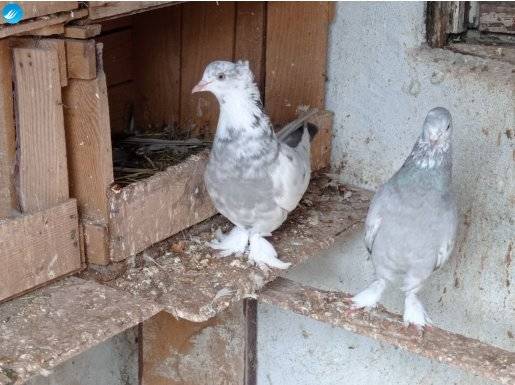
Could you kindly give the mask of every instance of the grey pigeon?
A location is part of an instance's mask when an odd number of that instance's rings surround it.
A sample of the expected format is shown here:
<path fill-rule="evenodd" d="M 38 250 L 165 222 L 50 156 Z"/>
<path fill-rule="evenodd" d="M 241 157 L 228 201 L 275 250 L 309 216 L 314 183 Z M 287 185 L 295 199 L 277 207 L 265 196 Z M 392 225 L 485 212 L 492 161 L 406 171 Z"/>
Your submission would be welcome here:
<path fill-rule="evenodd" d="M 211 247 L 219 251 L 222 256 L 245 253 L 248 247 L 248 260 L 262 268 L 272 267 L 282 269 L 288 268 L 290 264 L 280 261 L 274 248 L 264 237 L 268 236 L 284 222 L 288 214 L 296 207 L 307 188 L 310 178 L 310 134 L 306 126 L 285 135 L 275 134 L 269 119 L 263 110 L 259 91 L 247 62 L 214 61 L 206 67 L 202 79 L 191 92 L 208 91 L 215 95 L 220 105 L 219 121 L 205 175 L 205 183 L 209 194 L 217 210 L 236 226 L 226 235 L 221 234 L 211 243 Z"/>
<path fill-rule="evenodd" d="M 431 110 L 424 121 L 422 133 L 403 165 L 390 180 L 380 187 L 372 200 L 365 223 L 365 242 L 375 268 L 376 279 L 369 287 L 352 298 L 354 308 L 373 307 L 377 304 L 388 282 L 400 279 L 405 296 L 404 322 L 420 328 L 431 323 L 422 304 L 416 296 L 427 278 L 449 258 L 454 247 L 457 231 L 457 210 L 454 195 L 451 189 L 452 167 L 451 139 L 452 127 L 452 119 L 448 110 L 439 107 Z"/>

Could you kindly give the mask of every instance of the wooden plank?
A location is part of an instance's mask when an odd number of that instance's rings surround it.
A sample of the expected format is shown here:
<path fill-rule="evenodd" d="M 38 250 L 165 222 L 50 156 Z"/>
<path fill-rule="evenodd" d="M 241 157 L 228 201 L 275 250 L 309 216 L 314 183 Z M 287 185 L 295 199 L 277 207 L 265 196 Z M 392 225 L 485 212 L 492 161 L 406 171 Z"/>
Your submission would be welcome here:
<path fill-rule="evenodd" d="M 68 82 L 68 76 L 67 63 L 66 50 L 64 40 L 61 39 L 49 38 L 19 37 L 21 38 L 12 38 L 10 39 L 12 47 L 23 48 L 37 48 L 55 50 L 57 54 L 59 62 L 59 70 L 61 87 L 65 87 Z"/>
<path fill-rule="evenodd" d="M 326 2 L 270 2 L 268 6 L 267 14 L 266 51 L 266 80 L 265 105 L 274 124 L 283 124 L 295 118 L 299 106 L 309 106 L 323 109 L 325 94 L 327 43 L 330 4 Z"/>
<path fill-rule="evenodd" d="M 128 29 L 99 36 L 96 41 L 104 44 L 103 50 L 104 52 L 103 57 L 104 69 L 107 80 L 107 85 L 110 86 L 126 82 L 133 79 L 133 66 L 134 62 L 133 57 L 133 40 L 132 29 Z"/>
<path fill-rule="evenodd" d="M 78 1 L 45 1 L 41 2 L 31 1 L 25 1 L 16 3 L 23 9 L 23 16 L 22 20 L 25 20 L 37 17 L 43 16 L 60 12 L 73 10 L 78 8 Z M 0 9 L 3 9 L 5 5 L 11 2 L 7 1 L 0 1 Z M 2 16 L 0 19 L 0 24 L 5 24 L 6 22 Z"/>
<path fill-rule="evenodd" d="M 468 55 L 471 55 L 488 59 L 498 60 L 510 63 L 515 65 L 515 46 L 495 46 L 482 44 L 460 43 L 452 43 L 447 46 L 450 50 Z"/>
<path fill-rule="evenodd" d="M 152 9 L 164 7 L 178 3 L 179 2 L 163 1 L 91 1 L 89 3 L 89 19 L 94 20 L 109 18 L 129 14 L 134 14 Z"/>
<path fill-rule="evenodd" d="M 66 49 L 67 59 L 68 77 L 75 79 L 94 79 L 97 75 L 96 66 L 97 68 L 96 57 L 95 41 L 91 39 L 87 40 L 71 39 L 66 39 Z"/>
<path fill-rule="evenodd" d="M 59 24 L 65 23 L 69 21 L 79 19 L 88 15 L 88 9 L 79 9 L 77 10 L 69 11 L 29 20 L 17 24 L 11 25 L 5 24 L 0 26 L 0 38 L 23 33 Z"/>
<path fill-rule="evenodd" d="M 12 55 L 8 40 L 0 40 L 0 218 L 5 218 L 11 216 L 13 209 L 17 206 L 14 176 L 14 172 L 16 156 L 16 133 L 14 117 L 12 73 Z"/>
<path fill-rule="evenodd" d="M 197 323 L 178 319 L 164 312 L 160 313 L 143 323 L 142 334 L 143 338 L 142 351 L 142 385 L 184 385 L 243 384 L 245 367 L 244 357 L 245 349 L 245 320 L 242 301 L 228 310 L 205 322 Z M 163 370 L 165 362 L 173 362 L 173 365 L 167 365 Z M 198 365 L 199 356 L 203 364 Z"/>
<path fill-rule="evenodd" d="M 258 268 L 248 265 L 245 258 L 218 258 L 208 244 L 213 238 L 217 227 L 227 232 L 232 226 L 220 216 L 215 217 L 180 233 L 148 249 L 136 257 L 134 265 L 125 271 L 116 279 L 107 283 L 121 290 L 142 298 L 151 299 L 161 304 L 165 310 L 176 317 L 196 322 L 204 322 L 242 299 L 254 296 L 258 290 L 284 272 L 275 270 L 264 272 Z M 334 186 L 327 177 L 314 177 L 304 197 L 301 205 L 292 212 L 281 228 L 274 232 L 270 240 L 282 260 L 296 266 L 311 258 L 322 255 L 323 251 L 334 245 L 338 238 L 348 236 L 348 232 L 354 232 L 363 225 L 372 193 L 347 186 Z M 152 212 L 158 214 L 160 206 Z M 343 194 L 348 198 L 342 199 Z"/>
<path fill-rule="evenodd" d="M 236 22 L 235 47 L 234 60 L 248 60 L 258 86 L 264 95 L 265 57 L 265 28 L 266 30 L 265 20 L 266 6 L 264 2 L 236 2 Z"/>
<path fill-rule="evenodd" d="M 235 5 L 231 2 L 203 2 L 201 3 L 187 3 L 183 5 L 181 77 L 181 128 L 194 137 L 212 136 L 216 129 L 219 110 L 218 103 L 213 95 L 207 92 L 191 94 L 192 88 L 201 80 L 205 67 L 214 60 L 233 60 L 234 37 Z"/>
<path fill-rule="evenodd" d="M 166 238 L 215 214 L 215 210 L 205 188 L 203 176 L 208 156 L 207 151 L 192 156 L 178 165 L 169 167 L 166 171 L 158 173 L 142 181 L 134 183 L 116 191 L 112 190 L 109 201 L 110 215 L 109 227 L 111 240 L 110 251 L 112 261 L 120 261 L 138 253 L 153 244 Z"/>
<path fill-rule="evenodd" d="M 89 24 L 85 25 L 74 25 L 66 26 L 64 33 L 65 37 L 69 38 L 80 39 L 87 39 L 92 38 L 100 34 L 102 28 L 101 24 Z"/>
<path fill-rule="evenodd" d="M 80 354 L 151 317 L 160 310 L 158 306 L 92 281 L 88 281 L 75 277 L 69 277 L 22 297 L 0 305 L 0 374 L 5 373 L 8 378 L 7 384 L 14 385 L 25 384 L 30 378 L 40 376 L 29 383 L 40 383 L 42 373 L 50 373 L 59 365 L 69 361 Z M 110 381 L 100 383 L 108 385 Z M 66 384 L 77 383 L 65 381 Z"/>
<path fill-rule="evenodd" d="M 0 222 L 0 262 L 2 269 L 0 283 L 0 301 L 8 298 L 73 271 L 80 269 L 81 263 L 79 248 L 77 207 L 75 200 L 69 200 L 61 204 L 39 212 Z"/>
<path fill-rule="evenodd" d="M 22 212 L 34 212 L 43 210 L 65 201 L 68 197 L 68 177 L 63 112 L 59 75 L 58 56 L 56 51 L 30 48 L 13 48 L 18 131 L 18 160 L 19 164 L 18 189 L 20 205 Z"/>
<path fill-rule="evenodd" d="M 317 134 L 311 143 L 311 168 L 313 172 L 330 166 L 331 158 L 332 131 L 333 121 L 333 113 L 328 111 L 324 110 L 320 111 L 307 121 L 315 124 L 318 128 L 318 132 Z"/>
<path fill-rule="evenodd" d="M 67 107 L 65 111 L 66 131 L 70 176 L 70 185 L 71 195 L 77 198 L 81 216 L 88 219 L 101 220 L 106 224 L 108 219 L 107 190 L 114 180 L 113 170 L 107 91 L 104 72 L 99 72 L 96 79 L 88 80 L 71 79 L 68 87 L 64 91 L 64 100 Z"/>
<path fill-rule="evenodd" d="M 84 231 L 84 251 L 86 258 L 86 260 L 89 265 L 93 264 L 98 265 L 106 265 L 110 263 L 109 250 L 109 237 L 107 225 L 102 224 L 92 223 L 87 220 L 81 220 Z"/>
<path fill-rule="evenodd" d="M 21 35 L 41 36 L 45 36 L 60 35 L 64 34 L 65 28 L 64 29 L 64 24 L 54 24 L 56 25 L 51 25 L 35 30 L 26 32 Z"/>
<path fill-rule="evenodd" d="M 155 11 L 143 13 L 133 17 L 134 55 L 134 60 L 137 64 L 134 68 L 134 76 L 136 88 L 135 117 L 136 126 L 145 130 L 160 129 L 169 126 L 177 127 L 179 121 L 181 30 L 181 7 L 169 7 Z"/>
<path fill-rule="evenodd" d="M 511 2 L 479 2 L 479 30 L 484 32 L 515 34 L 515 4 Z"/>
<path fill-rule="evenodd" d="M 121 134 L 129 128 L 130 120 L 134 110 L 135 96 L 134 84 L 133 80 L 128 82 L 122 83 L 108 88 L 109 110 L 111 133 L 113 135 Z"/>
<path fill-rule="evenodd" d="M 434 48 L 441 48 L 447 43 L 447 29 L 449 17 L 447 2 L 437 1 L 428 1 L 426 7 L 426 35 L 428 44 Z"/>
<path fill-rule="evenodd" d="M 452 365 L 503 384 L 515 384 L 515 353 L 504 350 L 473 339 L 434 327 L 424 332 L 423 336 L 417 335 L 404 326 L 401 316 L 386 311 L 382 306 L 370 312 L 360 310 L 353 314 L 350 311 L 350 295 L 340 292 L 331 292 L 305 286 L 283 278 L 279 278 L 267 286 L 260 294 L 258 298 L 260 302 L 271 304 L 279 307 L 349 331 L 383 341 L 409 351 L 447 364 Z"/>

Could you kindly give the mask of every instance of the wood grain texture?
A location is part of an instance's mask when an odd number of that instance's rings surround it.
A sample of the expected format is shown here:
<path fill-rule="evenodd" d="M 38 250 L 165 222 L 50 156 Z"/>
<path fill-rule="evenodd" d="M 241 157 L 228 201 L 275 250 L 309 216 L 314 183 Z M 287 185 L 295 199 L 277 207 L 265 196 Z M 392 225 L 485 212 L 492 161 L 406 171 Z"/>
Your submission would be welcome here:
<path fill-rule="evenodd" d="M 310 122 L 314 124 L 318 127 L 318 133 L 312 141 L 311 144 L 311 168 L 313 172 L 330 166 L 331 156 L 332 131 L 333 123 L 333 113 L 325 110 L 321 110 L 314 116 L 308 120 Z"/>
<path fill-rule="evenodd" d="M 252 71 L 255 77 L 257 84 L 263 95 L 264 91 L 265 63 L 265 56 L 266 4 L 263 2 L 236 2 L 236 22 L 235 45 L 234 60 L 248 60 Z"/>
<path fill-rule="evenodd" d="M 14 119 L 14 115 L 12 75 L 12 54 L 11 49 L 7 40 L 0 40 L 0 218 L 5 218 L 11 216 L 13 209 L 17 206 L 14 173 L 16 157 L 16 131 Z"/>
<path fill-rule="evenodd" d="M 22 35 L 41 36 L 61 35 L 64 34 L 64 24 L 54 24 L 56 25 L 51 25 L 43 27 L 39 29 L 33 30 L 22 34 Z"/>
<path fill-rule="evenodd" d="M 86 219 L 81 219 L 84 233 L 84 253 L 88 264 L 102 265 L 106 265 L 110 263 L 109 248 L 109 235 L 107 225 L 90 222 Z"/>
<path fill-rule="evenodd" d="M 80 39 L 88 39 L 96 36 L 100 34 L 102 28 L 101 24 L 89 24 L 85 25 L 76 25 L 66 26 L 64 32 L 65 37 L 69 38 Z"/>
<path fill-rule="evenodd" d="M 103 58 L 104 68 L 108 87 L 128 81 L 133 79 L 133 68 L 134 64 L 133 55 L 133 34 L 132 29 L 126 29 L 110 33 L 106 35 L 101 35 L 97 37 L 96 41 L 103 44 Z"/>
<path fill-rule="evenodd" d="M 21 210 L 25 213 L 40 211 L 66 201 L 69 196 L 66 148 L 61 90 L 57 51 L 49 50 L 26 48 L 13 48 L 18 130 L 18 191 Z"/>
<path fill-rule="evenodd" d="M 27 32 L 37 30 L 59 24 L 65 23 L 69 21 L 79 19 L 88 15 L 88 9 L 79 9 L 71 11 L 53 14 L 43 17 L 29 20 L 16 24 L 10 25 L 8 24 L 0 25 L 0 39 L 8 36 L 27 33 Z"/>
<path fill-rule="evenodd" d="M 73 271 L 78 270 L 81 266 L 78 235 L 78 223 L 77 208 L 75 200 L 69 200 L 61 204 L 39 212 L 0 222 L 0 262 L 2 269 L 0 283 L 0 301 Z"/>
<path fill-rule="evenodd" d="M 207 151 L 192 156 L 178 165 L 169 167 L 166 171 L 160 172 L 142 181 L 131 184 L 118 191 L 112 191 L 109 201 L 110 211 L 110 220 L 109 225 L 111 241 L 110 252 L 112 261 L 120 261 L 141 251 L 153 244 L 166 238 L 215 214 L 215 210 L 205 188 L 203 176 L 208 156 Z"/>
<path fill-rule="evenodd" d="M 370 312 L 360 310 L 355 315 L 350 314 L 350 295 L 345 293 L 325 291 L 311 287 L 304 286 L 284 278 L 280 278 L 267 286 L 259 295 L 258 300 L 329 324 L 359 334 L 389 343 L 395 346 L 446 364 L 452 365 L 503 384 L 515 384 L 515 353 L 504 350 L 461 335 L 456 334 L 434 327 L 430 330 L 425 331 L 421 337 L 404 326 L 401 316 L 388 312 L 381 306 Z"/>
<path fill-rule="evenodd" d="M 274 124 L 283 124 L 295 118 L 299 106 L 307 106 L 319 108 L 323 108 L 325 100 L 326 62 L 329 17 L 331 8 L 328 2 L 271 2 L 267 4 L 266 59 L 266 79 L 265 106 Z"/>
<path fill-rule="evenodd" d="M 135 96 L 134 81 L 129 81 L 127 82 L 115 85 L 108 88 L 109 112 L 111 131 L 112 135 L 117 135 L 128 129 L 130 122 L 131 116 L 134 110 Z"/>
<path fill-rule="evenodd" d="M 165 7 L 178 2 L 154 1 L 89 1 L 89 19 L 95 20 L 130 14 L 137 13 L 155 8 Z"/>
<path fill-rule="evenodd" d="M 192 385 L 235 384 L 243 385 L 245 365 L 244 359 L 245 345 L 245 320 L 242 301 L 209 321 L 198 323 L 177 319 L 163 311 L 147 321 L 143 325 L 142 364 L 142 385 Z M 169 365 L 163 371 L 163 362 L 174 362 L 174 365 Z M 202 364 L 198 365 L 200 356 Z"/>
<path fill-rule="evenodd" d="M 59 12 L 73 10 L 78 8 L 78 1 L 44 1 L 40 2 L 32 1 L 24 1 L 18 3 L 23 10 L 23 16 L 22 20 L 25 20 L 33 18 L 47 15 Z M 8 1 L 0 1 L 0 9 L 3 9 L 6 4 L 11 3 Z M 2 16 L 0 19 L 0 24 L 5 24 L 5 20 Z"/>
<path fill-rule="evenodd" d="M 64 92 L 64 98 L 67 109 L 65 110 L 66 134 L 69 162 L 71 195 L 77 199 L 82 218 L 102 220 L 106 223 L 108 218 L 107 195 L 107 190 L 113 182 L 113 169 L 107 90 L 104 73 L 99 72 L 96 79 L 88 80 L 70 79 L 70 84 Z"/>
<path fill-rule="evenodd" d="M 233 60 L 235 20 L 235 5 L 231 2 L 203 2 L 199 3 L 187 3 L 183 5 L 182 27 L 181 90 L 181 128 L 189 132 L 192 137 L 212 136 L 215 132 L 218 118 L 219 107 L 215 97 L 210 93 L 206 92 L 191 94 L 193 87 L 201 80 L 205 67 L 214 60 Z"/>
<path fill-rule="evenodd" d="M 59 70 L 61 87 L 65 87 L 68 82 L 67 60 L 66 53 L 66 49 L 64 40 L 60 39 L 52 38 L 43 38 L 23 37 L 18 38 L 10 38 L 12 48 L 13 47 L 26 48 L 39 48 L 49 50 L 55 50 L 57 54 L 59 62 Z"/>
<path fill-rule="evenodd" d="M 511 2 L 479 2 L 479 30 L 483 32 L 505 33 L 510 34 L 515 34 L 515 3 Z"/>
<path fill-rule="evenodd" d="M 73 39 L 66 39 L 66 50 L 67 60 L 68 76 L 73 79 L 84 79 L 88 80 L 93 79 L 97 76 L 96 67 L 97 67 L 96 56 L 95 41 L 92 39 L 87 40 Z"/>
<path fill-rule="evenodd" d="M 170 7 L 133 16 L 134 59 L 137 64 L 134 68 L 134 76 L 136 88 L 135 117 L 136 126 L 145 130 L 161 129 L 167 126 L 176 127 L 179 122 L 181 51 L 181 7 Z"/>

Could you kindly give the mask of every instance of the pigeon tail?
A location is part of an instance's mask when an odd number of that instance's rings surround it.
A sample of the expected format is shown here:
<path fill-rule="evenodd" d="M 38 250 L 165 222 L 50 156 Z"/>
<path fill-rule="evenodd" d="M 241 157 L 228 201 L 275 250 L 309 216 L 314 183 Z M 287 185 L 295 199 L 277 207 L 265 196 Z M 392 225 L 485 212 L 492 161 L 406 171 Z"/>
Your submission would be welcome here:
<path fill-rule="evenodd" d="M 296 148 L 301 141 L 304 131 L 304 125 L 299 127 L 280 140 L 284 143 L 293 148 Z M 315 124 L 307 122 L 307 128 L 311 142 L 319 130 Z"/>

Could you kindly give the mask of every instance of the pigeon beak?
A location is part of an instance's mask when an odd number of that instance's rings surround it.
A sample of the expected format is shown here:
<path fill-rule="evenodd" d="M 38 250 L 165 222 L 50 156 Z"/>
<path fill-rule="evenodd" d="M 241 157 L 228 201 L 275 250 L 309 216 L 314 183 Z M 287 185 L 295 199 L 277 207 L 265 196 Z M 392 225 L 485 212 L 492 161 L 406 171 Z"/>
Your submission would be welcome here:
<path fill-rule="evenodd" d="M 201 80 L 192 90 L 192 94 L 193 93 L 199 92 L 206 91 L 207 86 L 211 83 L 211 82 Z"/>
<path fill-rule="evenodd" d="M 430 135 L 429 138 L 430 145 L 433 146 L 437 143 L 439 138 L 438 135 Z"/>

